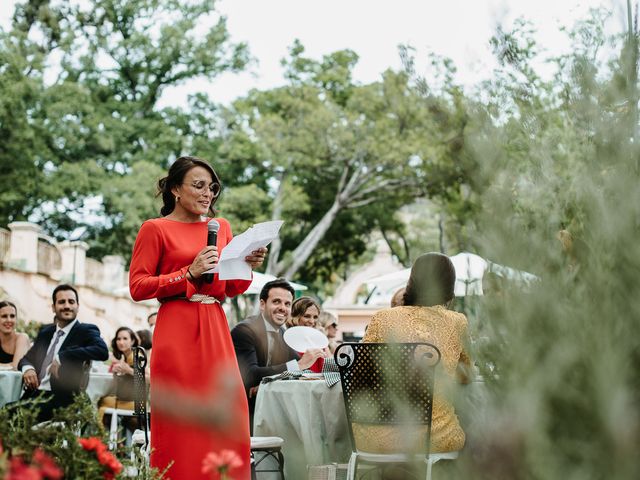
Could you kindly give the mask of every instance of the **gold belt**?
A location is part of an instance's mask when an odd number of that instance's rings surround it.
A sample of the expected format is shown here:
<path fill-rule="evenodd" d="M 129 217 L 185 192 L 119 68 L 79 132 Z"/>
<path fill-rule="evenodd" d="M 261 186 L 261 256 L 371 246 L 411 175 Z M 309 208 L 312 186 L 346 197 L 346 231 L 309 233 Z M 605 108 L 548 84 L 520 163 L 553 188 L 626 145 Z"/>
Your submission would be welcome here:
<path fill-rule="evenodd" d="M 188 300 L 191 302 L 206 304 L 209 304 L 220 303 L 220 302 L 216 297 L 210 296 L 203 294 L 193 294 Z"/>

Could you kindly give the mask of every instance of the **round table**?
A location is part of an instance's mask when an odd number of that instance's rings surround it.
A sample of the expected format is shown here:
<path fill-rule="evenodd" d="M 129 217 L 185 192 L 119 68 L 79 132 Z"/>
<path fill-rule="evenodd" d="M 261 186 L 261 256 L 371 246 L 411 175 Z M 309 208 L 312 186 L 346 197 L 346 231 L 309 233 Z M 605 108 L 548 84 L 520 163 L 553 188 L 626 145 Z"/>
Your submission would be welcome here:
<path fill-rule="evenodd" d="M 19 400 L 22 390 L 22 373 L 17 371 L 0 371 L 0 407 L 4 406 L 5 404 Z M 110 373 L 96 373 L 92 372 L 89 377 L 89 382 L 86 391 L 93 404 L 97 404 L 98 400 L 102 397 L 109 394 L 113 381 L 113 375 Z"/>
<path fill-rule="evenodd" d="M 22 372 L 5 370 L 0 372 L 0 407 L 1 407 L 8 403 L 19 400 L 22 389 Z"/>
<path fill-rule="evenodd" d="M 307 478 L 307 465 L 321 465 L 335 462 L 344 463 L 348 461 L 351 451 L 348 427 L 340 382 L 329 389 L 323 380 L 278 380 L 260 385 L 256 399 L 253 436 L 279 436 L 285 440 L 282 450 L 285 458 L 285 478 L 298 479 Z"/>
<path fill-rule="evenodd" d="M 113 373 L 100 373 L 90 372 L 89 381 L 87 387 L 86 392 L 93 404 L 98 404 L 99 399 L 109 394 L 112 389 L 112 385 L 114 381 Z"/>

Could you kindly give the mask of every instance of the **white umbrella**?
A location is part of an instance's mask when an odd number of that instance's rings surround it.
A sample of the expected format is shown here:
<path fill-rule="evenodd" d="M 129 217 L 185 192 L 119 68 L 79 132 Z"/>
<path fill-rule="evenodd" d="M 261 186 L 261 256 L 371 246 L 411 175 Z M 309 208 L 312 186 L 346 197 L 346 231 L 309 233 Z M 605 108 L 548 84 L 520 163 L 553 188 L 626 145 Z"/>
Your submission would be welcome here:
<path fill-rule="evenodd" d="M 267 274 L 257 272 L 253 272 L 253 278 L 252 282 L 249 287 L 244 293 L 247 294 L 259 294 L 265 284 L 270 281 L 275 280 L 277 277 Z M 289 284 L 297 291 L 303 291 L 309 289 L 304 285 L 300 284 L 289 281 Z"/>
<path fill-rule="evenodd" d="M 482 278 L 489 265 L 487 261 L 478 255 L 466 252 L 462 252 L 450 257 L 455 269 L 456 275 L 456 280 L 454 288 L 455 296 L 459 297 L 469 295 L 482 295 Z"/>
<path fill-rule="evenodd" d="M 463 252 L 450 257 L 456 272 L 456 282 L 454 288 L 455 295 L 459 297 L 469 295 L 482 295 L 482 279 L 486 271 L 491 271 L 502 277 L 521 281 L 525 284 L 529 284 L 538 278 L 533 274 L 490 262 L 475 254 L 467 252 Z M 399 271 L 379 276 L 366 282 L 366 286 L 371 293 L 365 303 L 377 305 L 389 304 L 391 296 L 399 289 L 405 286 L 410 274 L 411 269 L 405 269 Z"/>

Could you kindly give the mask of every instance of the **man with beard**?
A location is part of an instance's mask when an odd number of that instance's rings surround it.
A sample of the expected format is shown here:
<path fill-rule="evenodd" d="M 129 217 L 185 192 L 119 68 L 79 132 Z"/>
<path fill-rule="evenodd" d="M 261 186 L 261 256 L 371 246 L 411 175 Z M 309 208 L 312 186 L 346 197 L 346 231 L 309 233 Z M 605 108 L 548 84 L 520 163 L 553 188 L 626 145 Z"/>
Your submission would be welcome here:
<path fill-rule="evenodd" d="M 67 406 L 73 402 L 74 396 L 86 388 L 91 360 L 103 361 L 108 359 L 108 349 L 101 337 L 98 327 L 92 324 L 80 323 L 77 318 L 79 305 L 77 292 L 72 286 L 64 284 L 56 287 L 52 295 L 52 309 L 55 315 L 53 324 L 42 327 L 33 345 L 19 363 L 19 368 L 23 373 L 23 386 L 25 390 L 21 404 L 37 398 L 44 400 L 39 405 L 38 422 L 52 419 L 56 409 Z"/>
<path fill-rule="evenodd" d="M 260 292 L 260 314 L 246 319 L 234 327 L 231 334 L 242 377 L 249 401 L 250 412 L 253 416 L 257 389 L 263 377 L 277 374 L 286 371 L 297 371 L 306 369 L 313 365 L 317 359 L 326 355 L 324 349 L 309 349 L 300 356 L 285 343 L 283 338 L 284 326 L 291 314 L 291 307 L 295 291 L 285 279 L 280 278 L 266 283 Z"/>

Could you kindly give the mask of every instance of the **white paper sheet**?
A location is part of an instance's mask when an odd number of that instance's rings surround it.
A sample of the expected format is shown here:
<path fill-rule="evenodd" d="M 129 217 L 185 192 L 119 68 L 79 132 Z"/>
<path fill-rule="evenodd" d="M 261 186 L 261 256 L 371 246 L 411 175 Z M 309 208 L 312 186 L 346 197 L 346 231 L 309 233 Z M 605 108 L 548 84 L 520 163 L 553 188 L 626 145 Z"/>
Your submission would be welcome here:
<path fill-rule="evenodd" d="M 224 280 L 238 279 L 247 280 L 251 280 L 251 268 L 244 259 L 252 252 L 261 247 L 265 247 L 278 237 L 279 230 L 284 222 L 281 220 L 276 220 L 255 224 L 243 233 L 234 237 L 230 243 L 224 248 L 220 256 L 219 261 L 213 271 L 218 273 L 219 279 Z"/>

